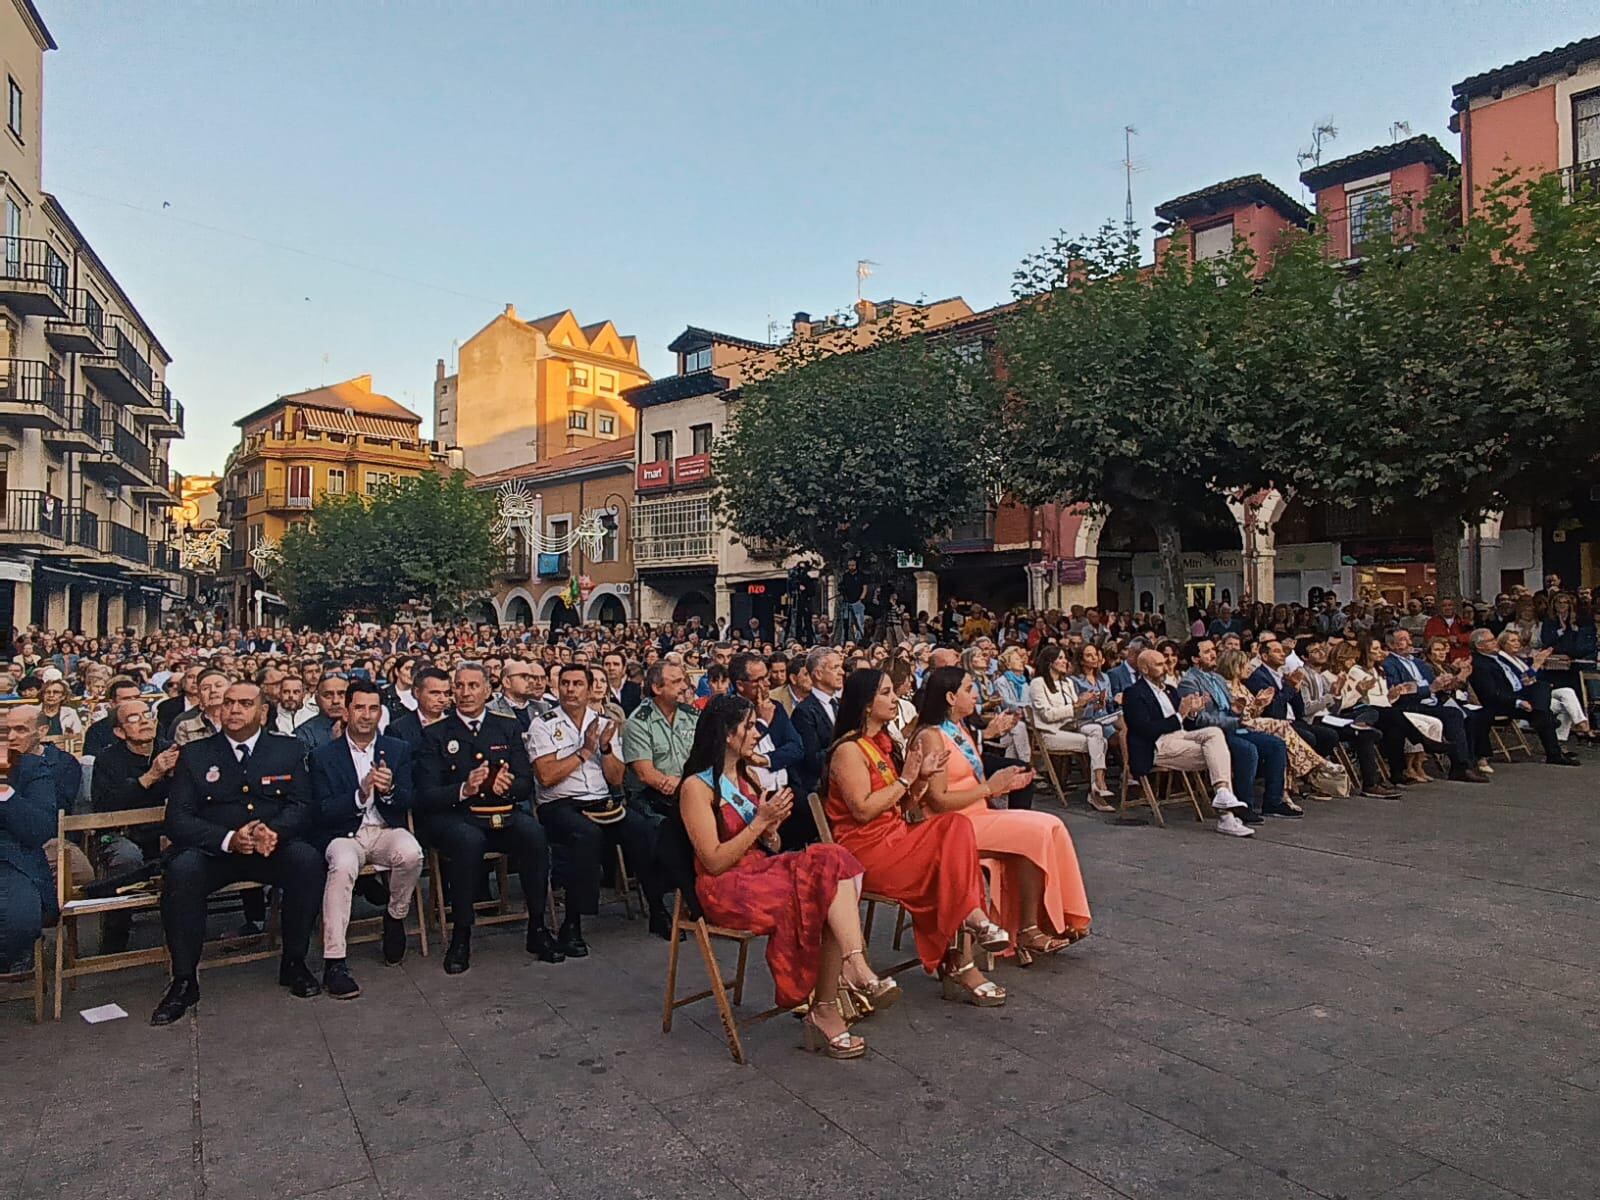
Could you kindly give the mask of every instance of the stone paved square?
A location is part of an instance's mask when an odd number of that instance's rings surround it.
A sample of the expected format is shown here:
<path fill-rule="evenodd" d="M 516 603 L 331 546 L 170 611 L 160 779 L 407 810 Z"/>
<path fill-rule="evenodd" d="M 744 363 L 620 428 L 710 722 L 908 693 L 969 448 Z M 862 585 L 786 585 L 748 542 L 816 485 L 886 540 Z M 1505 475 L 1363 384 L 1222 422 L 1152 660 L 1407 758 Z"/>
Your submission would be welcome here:
<path fill-rule="evenodd" d="M 1116 828 L 1077 810 L 1068 817 L 1095 909 L 1094 936 L 1050 962 L 998 972 L 1013 999 L 997 1012 L 941 1003 L 932 981 L 902 974 L 906 1001 L 860 1027 L 872 1049 L 865 1061 L 839 1064 L 800 1052 L 795 1022 L 779 1017 L 747 1032 L 748 1067 L 732 1064 L 708 1004 L 682 1009 L 671 1036 L 659 1032 L 666 946 L 610 908 L 591 928 L 592 957 L 553 968 L 530 961 L 513 931 L 481 930 L 469 974 L 448 979 L 436 954 L 385 970 L 373 945 L 351 952 L 364 995 L 353 1003 L 293 1000 L 274 985 L 272 962 L 206 969 L 198 1015 L 168 1030 L 144 1024 L 163 982 L 152 969 L 84 982 L 61 1025 L 32 1026 L 22 1003 L 0 1008 L 6 1070 L 0 1080 L 0 1198 L 108 1198 L 689 1197 L 1160 1197 L 1450 1200 L 1593 1197 L 1600 1130 L 1600 889 L 1595 828 L 1597 756 L 1580 770 L 1501 765 L 1491 787 L 1437 783 L 1393 802 L 1358 799 L 1317 803 L 1305 821 L 1271 821 L 1248 843 L 1218 837 L 1206 827 Z M 111 1000 L 130 1010 L 130 1020 L 89 1027 L 76 1011 Z M 771 988 L 758 962 L 748 1010 L 767 1004 Z M 879 923 L 877 961 L 891 962 L 886 923 Z M 698 959 L 685 959 L 686 983 L 701 986 Z"/>

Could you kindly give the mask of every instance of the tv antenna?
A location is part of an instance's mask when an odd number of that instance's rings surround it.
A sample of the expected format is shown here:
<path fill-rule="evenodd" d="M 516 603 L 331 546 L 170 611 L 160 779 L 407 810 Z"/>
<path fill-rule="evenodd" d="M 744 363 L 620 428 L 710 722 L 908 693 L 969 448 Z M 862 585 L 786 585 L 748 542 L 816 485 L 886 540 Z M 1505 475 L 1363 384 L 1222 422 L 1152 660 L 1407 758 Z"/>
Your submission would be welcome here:
<path fill-rule="evenodd" d="M 1389 130 L 1391 142 L 1398 142 L 1404 139 L 1408 139 L 1413 136 L 1412 128 L 1409 121 L 1398 120 L 1390 124 Z"/>
<path fill-rule="evenodd" d="M 1124 125 L 1124 133 L 1125 151 L 1121 166 L 1124 168 L 1126 189 L 1125 198 L 1125 233 L 1129 240 L 1133 238 L 1135 225 L 1132 192 L 1132 177 L 1135 172 L 1143 169 L 1133 159 L 1131 153 L 1131 137 L 1137 135 L 1137 128 L 1131 125 Z"/>
<path fill-rule="evenodd" d="M 1311 145 L 1296 154 L 1297 165 L 1303 168 L 1309 163 L 1313 166 L 1320 165 L 1324 149 L 1328 143 L 1337 138 L 1339 132 L 1330 119 L 1313 126 Z"/>

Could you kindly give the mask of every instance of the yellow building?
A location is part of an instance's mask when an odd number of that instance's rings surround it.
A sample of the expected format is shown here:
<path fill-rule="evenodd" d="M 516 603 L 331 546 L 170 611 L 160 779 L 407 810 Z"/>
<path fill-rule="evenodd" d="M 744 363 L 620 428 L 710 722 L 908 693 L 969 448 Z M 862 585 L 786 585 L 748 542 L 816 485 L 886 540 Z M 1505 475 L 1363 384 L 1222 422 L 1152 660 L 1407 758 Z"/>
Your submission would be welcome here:
<path fill-rule="evenodd" d="M 284 396 L 236 421 L 242 437 L 224 469 L 220 522 L 231 530 L 231 546 L 219 582 L 232 593 L 232 612 L 239 621 L 254 621 L 260 610 L 256 593 L 265 589 L 252 552 L 267 543 L 278 544 L 289 524 L 307 521 L 314 504 L 326 494 L 371 493 L 383 484 L 447 465 L 435 443 L 420 437 L 421 417 L 374 390 L 370 374 L 335 384 Z"/>
<path fill-rule="evenodd" d="M 635 410 L 621 397 L 624 390 L 650 382 L 650 376 L 640 367 L 636 338 L 621 336 L 609 320 L 581 326 L 570 309 L 526 322 L 511 304 L 460 348 L 458 373 L 447 376 L 442 359 L 437 365 L 434 395 L 434 432 L 441 445 L 461 448 L 466 468 L 476 476 L 514 468 L 613 441 L 633 441 Z"/>

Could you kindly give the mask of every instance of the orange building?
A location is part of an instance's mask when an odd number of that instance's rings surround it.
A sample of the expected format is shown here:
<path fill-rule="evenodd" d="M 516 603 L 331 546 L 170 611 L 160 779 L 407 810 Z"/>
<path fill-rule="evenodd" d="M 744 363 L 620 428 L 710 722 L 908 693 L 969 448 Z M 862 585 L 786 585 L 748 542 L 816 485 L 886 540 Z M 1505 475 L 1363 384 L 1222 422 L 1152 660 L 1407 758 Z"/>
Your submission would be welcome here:
<path fill-rule="evenodd" d="M 1293 230 L 1308 227 L 1312 213 L 1259 173 L 1224 181 L 1168 201 L 1156 207 L 1158 237 L 1155 242 L 1155 258 L 1159 263 L 1170 250 L 1181 250 L 1191 261 L 1216 257 L 1231 253 L 1236 238 L 1241 239 L 1254 255 L 1257 275 L 1266 272 L 1281 240 Z"/>
<path fill-rule="evenodd" d="M 382 485 L 446 465 L 444 453 L 420 434 L 421 417 L 374 390 L 370 374 L 342 382 L 283 396 L 237 420 L 242 439 L 224 467 L 220 521 L 231 530 L 230 550 L 218 580 L 233 593 L 233 612 L 246 621 L 262 581 L 251 552 L 266 543 L 277 544 L 290 524 L 306 522 L 315 503 L 326 494 L 371 493 Z"/>
<path fill-rule="evenodd" d="M 1315 194 L 1317 215 L 1328 236 L 1328 253 L 1341 260 L 1360 259 L 1366 238 L 1386 237 L 1392 220 L 1412 229 L 1420 228 L 1421 205 L 1438 176 L 1452 174 L 1459 168 L 1456 160 L 1432 136 L 1420 135 L 1389 145 L 1379 146 L 1308 169 L 1299 176 L 1303 184 Z"/>
<path fill-rule="evenodd" d="M 650 382 L 640 364 L 636 338 L 620 335 L 609 320 L 581 326 L 569 309 L 527 322 L 508 304 L 503 312 L 460 347 L 458 372 L 447 375 L 442 359 L 437 365 L 434 393 L 434 431 L 441 444 L 461 449 L 467 470 L 480 475 L 510 469 L 609 442 L 631 442 L 634 434 L 634 409 L 621 397 L 624 390 Z"/>

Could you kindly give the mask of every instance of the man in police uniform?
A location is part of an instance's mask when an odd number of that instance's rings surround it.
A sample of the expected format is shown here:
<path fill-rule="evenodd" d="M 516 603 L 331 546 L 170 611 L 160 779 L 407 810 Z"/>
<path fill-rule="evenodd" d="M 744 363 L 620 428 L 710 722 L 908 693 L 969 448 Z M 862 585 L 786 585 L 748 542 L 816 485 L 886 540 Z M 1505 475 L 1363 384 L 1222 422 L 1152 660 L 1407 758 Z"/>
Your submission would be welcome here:
<path fill-rule="evenodd" d="M 524 808 L 533 788 L 533 773 L 516 720 L 485 711 L 491 692 L 486 669 L 478 663 L 463 662 L 456 667 L 453 677 L 454 712 L 423 729 L 413 804 L 420 841 L 443 856 L 446 890 L 452 902 L 452 937 L 443 962 L 446 973 L 459 974 L 470 967 L 470 943 L 477 889 L 486 852 L 508 853 L 521 882 L 529 913 L 526 950 L 548 963 L 564 960 L 545 922 L 549 858 L 544 829 Z"/>
<path fill-rule="evenodd" d="M 176 1022 L 199 998 L 196 971 L 205 932 L 207 896 L 219 887 L 243 880 L 275 885 L 282 895 L 282 954 L 278 982 L 298 997 L 316 996 L 322 989 L 304 961 L 322 894 L 324 873 L 322 856 L 303 838 L 311 823 L 310 793 L 302 747 L 296 739 L 263 731 L 265 707 L 258 684 L 240 681 L 226 688 L 221 713 L 221 731 L 182 748 L 170 787 L 164 831 L 173 848 L 165 867 L 161 899 L 162 921 L 172 965 L 172 982 L 150 1019 L 153 1026 Z"/>
<path fill-rule="evenodd" d="M 603 854 L 619 845 L 630 868 L 641 880 L 652 915 L 652 927 L 666 914 L 653 863 L 650 821 L 619 802 L 612 793 L 623 781 L 624 765 L 613 747 L 619 735 L 617 724 L 590 708 L 591 674 L 588 667 L 573 663 L 561 667 L 558 679 L 560 706 L 555 712 L 533 722 L 527 738 L 537 780 L 537 814 L 551 840 L 568 847 L 565 914 L 556 944 L 567 957 L 584 957 L 589 953 L 581 932 L 581 916 L 597 914 Z"/>

